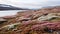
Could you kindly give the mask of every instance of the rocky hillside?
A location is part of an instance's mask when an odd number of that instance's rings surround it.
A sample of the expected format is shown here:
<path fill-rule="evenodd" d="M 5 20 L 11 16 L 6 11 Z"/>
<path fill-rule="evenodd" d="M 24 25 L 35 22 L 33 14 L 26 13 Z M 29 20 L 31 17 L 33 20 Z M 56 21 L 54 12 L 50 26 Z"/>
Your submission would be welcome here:
<path fill-rule="evenodd" d="M 48 8 L 44 8 L 36 10 L 30 10 L 19 12 L 15 15 L 10 16 L 0 17 L 0 26 L 1 24 L 0 29 L 0 34 L 60 34 L 60 7 L 58 6 L 56 7 Z"/>

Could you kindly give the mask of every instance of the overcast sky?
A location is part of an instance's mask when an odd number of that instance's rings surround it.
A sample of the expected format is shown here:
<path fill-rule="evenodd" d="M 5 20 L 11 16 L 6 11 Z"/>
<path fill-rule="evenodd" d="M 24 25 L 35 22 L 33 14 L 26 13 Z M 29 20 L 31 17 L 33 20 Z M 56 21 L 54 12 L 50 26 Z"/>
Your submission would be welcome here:
<path fill-rule="evenodd" d="M 35 8 L 33 9 L 37 8 L 36 9 L 39 8 L 45 7 L 48 6 L 53 6 L 60 5 L 60 0 L 0 0 L 0 4 L 6 4 L 19 7 L 24 8 L 28 8 L 32 9 Z M 4 12 L 0 11 L 0 16 L 11 15 L 13 15 L 17 12 L 15 11 L 8 11 L 10 12 L 6 11 L 2 11 Z"/>
<path fill-rule="evenodd" d="M 48 6 L 60 5 L 60 0 L 0 0 L 0 3 L 3 4 L 7 4 L 19 7 L 26 8 L 39 8 L 43 7 Z"/>

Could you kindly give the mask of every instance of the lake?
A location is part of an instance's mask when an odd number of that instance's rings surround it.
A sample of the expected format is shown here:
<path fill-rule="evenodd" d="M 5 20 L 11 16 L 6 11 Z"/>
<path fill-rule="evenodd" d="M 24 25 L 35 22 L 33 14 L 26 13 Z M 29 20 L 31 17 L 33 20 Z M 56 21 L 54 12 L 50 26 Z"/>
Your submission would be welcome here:
<path fill-rule="evenodd" d="M 0 17 L 11 15 L 15 15 L 16 13 L 20 11 L 21 12 L 22 11 L 26 11 L 24 10 L 6 10 L 4 11 L 0 11 Z"/>

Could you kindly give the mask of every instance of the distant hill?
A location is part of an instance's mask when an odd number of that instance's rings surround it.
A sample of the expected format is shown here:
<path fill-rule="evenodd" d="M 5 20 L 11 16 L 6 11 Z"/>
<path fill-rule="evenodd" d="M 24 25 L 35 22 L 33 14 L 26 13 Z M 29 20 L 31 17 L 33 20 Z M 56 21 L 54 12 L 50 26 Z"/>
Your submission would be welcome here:
<path fill-rule="evenodd" d="M 4 4 L 0 4 L 0 10 L 30 10 L 28 9 L 16 7 L 9 5 Z"/>

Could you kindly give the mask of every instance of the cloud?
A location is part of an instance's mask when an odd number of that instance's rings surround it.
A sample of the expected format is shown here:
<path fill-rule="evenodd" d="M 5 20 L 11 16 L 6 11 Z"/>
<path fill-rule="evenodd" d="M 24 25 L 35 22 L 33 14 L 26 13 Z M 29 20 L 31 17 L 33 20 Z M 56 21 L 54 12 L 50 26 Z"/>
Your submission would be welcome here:
<path fill-rule="evenodd" d="M 60 0 L 0 0 L 0 3 L 7 4 L 19 7 L 26 8 L 40 8 L 44 6 L 49 6 L 56 5 L 60 5 Z"/>

